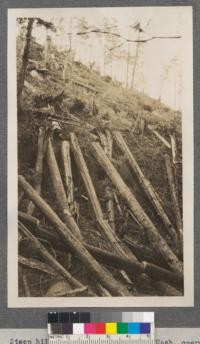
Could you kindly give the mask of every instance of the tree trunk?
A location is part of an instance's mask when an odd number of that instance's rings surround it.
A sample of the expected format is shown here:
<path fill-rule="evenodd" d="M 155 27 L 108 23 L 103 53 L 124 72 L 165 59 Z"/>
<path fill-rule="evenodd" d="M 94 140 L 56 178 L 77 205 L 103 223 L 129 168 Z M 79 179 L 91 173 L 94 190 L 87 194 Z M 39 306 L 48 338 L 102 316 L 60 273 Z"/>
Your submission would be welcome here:
<path fill-rule="evenodd" d="M 18 258 L 18 263 L 22 265 L 23 266 L 27 267 L 34 270 L 42 271 L 42 272 L 54 277 L 58 276 L 58 272 L 56 271 L 50 266 L 45 263 L 44 263 L 37 259 L 22 257 L 24 256 L 19 255 Z"/>
<path fill-rule="evenodd" d="M 115 220 L 114 203 L 114 198 L 112 189 L 108 186 L 106 186 L 105 194 L 106 198 L 106 203 L 107 219 L 109 224 L 111 228 L 115 231 Z"/>
<path fill-rule="evenodd" d="M 174 165 L 175 164 L 178 162 L 177 155 L 177 147 L 175 137 L 174 135 L 170 135 L 171 142 L 172 156 Z"/>
<path fill-rule="evenodd" d="M 137 63 L 138 63 L 139 51 L 139 47 L 140 43 L 141 42 L 137 42 L 136 49 L 136 53 L 135 55 L 133 69 L 132 74 L 131 85 L 131 89 L 135 88 L 134 87 L 135 78 Z M 138 41 L 140 40 L 140 31 L 138 31 Z"/>
<path fill-rule="evenodd" d="M 140 262 L 141 261 L 146 261 L 155 264 L 159 261 L 159 265 L 162 264 L 162 266 L 164 261 L 162 257 L 162 256 L 159 255 L 159 252 L 156 252 L 156 253 L 150 248 L 145 245 L 139 244 L 137 243 L 131 238 L 126 235 L 123 238 L 123 240 L 127 245 L 133 252 Z"/>
<path fill-rule="evenodd" d="M 103 287 L 102 286 L 100 283 L 96 283 L 95 288 L 96 289 L 98 294 L 102 297 L 111 297 L 112 295 Z"/>
<path fill-rule="evenodd" d="M 130 57 L 129 46 L 129 42 L 127 42 L 127 50 L 126 65 L 126 90 L 128 89 L 129 75 L 129 67 Z"/>
<path fill-rule="evenodd" d="M 52 144 L 51 139 L 48 140 L 47 155 L 47 161 L 51 177 L 52 183 L 53 188 L 55 193 L 57 202 L 61 211 L 63 220 L 73 233 L 77 235 L 80 239 L 81 238 L 81 234 L 79 228 L 71 214 L 68 204 L 67 198 L 63 184 L 59 169 L 57 163 Z"/>
<path fill-rule="evenodd" d="M 96 159 L 107 174 L 113 183 L 117 188 L 127 204 L 130 209 L 139 221 L 144 227 L 147 231 L 150 242 L 152 246 L 155 250 L 159 250 L 161 254 L 170 268 L 174 271 L 181 272 L 183 271 L 183 266 L 176 256 L 172 251 L 164 239 L 162 238 L 157 229 L 143 209 L 138 202 L 135 197 L 131 192 L 127 185 L 126 185 L 117 171 L 104 152 L 99 144 L 94 141 L 90 147 L 90 148 L 95 159 Z"/>
<path fill-rule="evenodd" d="M 118 212 L 121 217 L 123 216 L 123 212 L 120 205 L 117 194 L 115 193 L 117 192 L 113 192 L 114 201 L 115 201 L 117 209 L 118 209 Z"/>
<path fill-rule="evenodd" d="M 22 60 L 22 64 L 21 69 L 19 75 L 18 81 L 18 85 L 17 90 L 18 88 L 17 94 L 18 106 L 21 107 L 21 100 L 26 74 L 28 63 L 29 58 L 30 46 L 31 41 L 34 18 L 29 18 L 28 21 L 26 37 L 26 41 L 23 55 Z"/>
<path fill-rule="evenodd" d="M 97 129 L 97 132 L 100 139 L 101 144 L 106 154 L 107 155 L 108 155 L 107 146 L 107 140 L 105 135 L 102 131 L 101 129 Z"/>
<path fill-rule="evenodd" d="M 165 161 L 168 179 L 170 192 L 171 202 L 172 200 L 172 206 L 175 218 L 177 230 L 179 237 L 180 241 L 180 245 L 182 248 L 183 242 L 183 228 L 182 219 L 180 211 L 179 206 L 176 189 L 174 177 L 173 170 L 171 162 L 169 155 L 166 154 L 165 157 Z"/>
<path fill-rule="evenodd" d="M 45 153 L 46 148 L 45 141 L 45 135 L 46 137 L 45 129 L 42 127 L 39 128 L 38 137 L 38 149 L 36 163 L 35 167 L 36 177 L 35 189 L 40 195 L 41 189 L 42 180 L 43 172 L 43 161 Z M 28 215 L 32 215 L 34 211 L 35 207 L 35 205 L 30 201 L 27 207 L 27 213 Z"/>
<path fill-rule="evenodd" d="M 171 239 L 173 243 L 177 244 L 177 237 L 176 232 L 163 207 L 152 185 L 149 180 L 146 179 L 143 173 L 134 157 L 122 136 L 120 132 L 115 132 L 114 135 L 115 140 L 119 148 L 124 155 L 127 159 L 130 166 L 137 177 L 140 184 L 147 196 L 151 202 L 158 215 L 159 215 L 166 227 Z"/>
<path fill-rule="evenodd" d="M 85 244 L 85 246 L 92 255 L 99 261 L 106 265 L 111 266 L 117 269 L 123 269 L 128 273 L 137 274 L 141 274 L 145 273 L 154 280 L 162 280 L 167 282 L 170 284 L 178 286 L 182 286 L 183 282 L 183 277 L 181 273 L 172 272 L 152 263 L 144 262 L 138 262 L 140 261 L 135 262 L 130 259 L 126 257 L 120 257 L 114 254 L 93 246 L 91 245 Z"/>
<path fill-rule="evenodd" d="M 183 296 L 183 292 L 182 291 L 178 291 L 177 289 L 162 281 L 160 281 L 155 284 L 156 288 L 160 290 L 164 296 L 165 295 L 172 296 L 172 297 L 179 296 Z"/>
<path fill-rule="evenodd" d="M 51 48 L 51 38 L 48 34 L 48 28 L 47 31 L 45 45 L 45 58 L 44 65 L 47 70 L 48 61 L 49 57 L 49 52 Z"/>
<path fill-rule="evenodd" d="M 107 212 L 107 216 L 108 222 L 113 230 L 115 231 L 115 218 L 114 205 L 114 201 L 113 190 L 107 184 L 105 192 L 107 200 L 106 205 Z M 107 128 L 105 131 L 106 145 L 104 149 L 109 159 L 113 159 L 112 158 L 113 138 L 111 133 Z"/>
<path fill-rule="evenodd" d="M 31 297 L 31 292 L 29 288 L 27 278 L 25 272 L 24 273 L 22 269 L 19 268 L 19 273 L 20 271 L 21 269 L 22 278 L 23 287 L 24 291 L 26 297 Z"/>
<path fill-rule="evenodd" d="M 171 149 L 171 145 L 162 135 L 157 132 L 157 130 L 153 129 L 154 128 L 150 125 L 147 125 L 147 128 L 161 141 L 167 148 Z"/>
<path fill-rule="evenodd" d="M 71 165 L 70 150 L 70 143 L 67 141 L 62 141 L 61 146 L 61 153 L 64 170 L 64 181 L 67 194 L 67 199 L 70 210 L 73 211 L 74 209 L 74 189 L 73 182 Z"/>
<path fill-rule="evenodd" d="M 107 221 L 104 220 L 104 216 L 98 199 L 96 193 L 94 186 L 92 181 L 85 161 L 79 145 L 78 140 L 75 134 L 73 132 L 70 136 L 71 140 L 71 145 L 75 160 L 79 169 L 79 171 L 82 177 L 89 197 L 95 214 L 96 218 L 101 230 L 102 230 L 106 237 L 113 246 L 114 251 L 122 255 L 126 255 L 120 244 L 120 240 L 116 235 L 113 230 L 110 226 Z"/>
<path fill-rule="evenodd" d="M 26 213 L 19 211 L 18 212 L 18 216 L 20 220 L 21 218 L 22 222 L 25 221 L 27 223 L 34 225 L 35 227 L 39 227 L 40 223 L 39 219 L 38 219 L 33 216 L 29 215 Z"/>
<path fill-rule="evenodd" d="M 154 254 L 151 250 L 146 247 L 143 252 L 144 247 L 134 247 L 136 253 L 138 253 L 138 249 L 140 252 L 140 260 L 134 260 L 127 257 L 119 256 L 117 255 L 91 245 L 84 243 L 84 246 L 91 254 L 97 261 L 99 261 L 105 265 L 114 267 L 118 270 L 122 269 L 129 273 L 136 275 L 145 273 L 154 280 L 166 280 L 169 284 L 181 287 L 183 283 L 183 275 L 179 273 L 170 271 L 156 264 L 146 260 L 150 255 L 153 256 Z M 65 251 L 66 249 L 66 243 L 60 240 L 60 236 L 55 233 L 52 233 L 40 227 L 34 236 L 39 236 L 44 239 L 50 241 L 55 249 Z M 156 262 L 159 260 L 159 264 L 162 261 L 157 257 Z"/>
<path fill-rule="evenodd" d="M 39 253 L 45 260 L 49 265 L 51 267 L 54 269 L 61 275 L 73 286 L 77 288 L 81 288 L 85 286 L 73 277 L 53 256 L 49 253 L 45 247 L 23 224 L 19 224 L 19 227 L 22 233 L 28 238 L 32 241 L 35 248 Z M 21 262 L 21 260 L 18 261 Z"/>
<path fill-rule="evenodd" d="M 66 226 L 52 209 L 31 186 L 25 179 L 23 176 L 18 176 L 19 184 L 26 194 L 53 224 L 58 233 L 75 254 L 76 254 L 83 263 L 94 275 L 105 288 L 110 291 L 113 296 L 130 296 L 130 295 L 126 288 L 120 284 L 120 282 L 115 280 L 112 275 L 103 268 L 97 262 L 79 240 Z"/>
<path fill-rule="evenodd" d="M 18 190 L 18 210 L 19 208 L 19 207 L 24 195 L 24 192 L 22 190 Z"/>

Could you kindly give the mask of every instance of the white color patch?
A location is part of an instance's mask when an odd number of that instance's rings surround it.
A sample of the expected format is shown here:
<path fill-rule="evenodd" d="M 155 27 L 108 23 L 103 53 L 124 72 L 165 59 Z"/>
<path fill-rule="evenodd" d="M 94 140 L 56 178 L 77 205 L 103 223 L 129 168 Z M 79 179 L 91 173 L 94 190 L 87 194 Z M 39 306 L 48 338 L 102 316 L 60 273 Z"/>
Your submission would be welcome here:
<path fill-rule="evenodd" d="M 84 324 L 82 323 L 73 323 L 73 334 L 84 334 Z"/>

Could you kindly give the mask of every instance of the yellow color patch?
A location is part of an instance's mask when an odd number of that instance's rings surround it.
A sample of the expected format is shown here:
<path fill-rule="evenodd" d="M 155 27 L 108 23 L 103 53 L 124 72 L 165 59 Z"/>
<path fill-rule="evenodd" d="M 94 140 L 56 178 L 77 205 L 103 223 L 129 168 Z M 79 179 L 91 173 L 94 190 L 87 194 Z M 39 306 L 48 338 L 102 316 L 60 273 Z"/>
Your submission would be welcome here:
<path fill-rule="evenodd" d="M 106 323 L 106 334 L 116 334 L 117 332 L 117 323 L 111 322 L 113 323 Z"/>

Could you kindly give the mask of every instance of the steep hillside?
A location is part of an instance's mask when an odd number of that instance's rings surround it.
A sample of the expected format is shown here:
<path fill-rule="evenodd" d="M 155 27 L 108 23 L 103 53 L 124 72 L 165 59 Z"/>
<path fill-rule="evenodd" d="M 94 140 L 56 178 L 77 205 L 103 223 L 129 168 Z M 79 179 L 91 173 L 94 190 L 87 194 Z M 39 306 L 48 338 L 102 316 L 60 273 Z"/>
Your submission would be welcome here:
<path fill-rule="evenodd" d="M 63 141 L 69 141 L 71 133 L 75 133 L 84 157 L 100 203 L 106 221 L 110 222 L 109 205 L 110 190 L 114 196 L 114 231 L 119 239 L 131 247 L 130 241 L 135 247 L 134 253 L 140 263 L 149 259 L 145 256 L 145 248 L 150 250 L 150 261 L 161 267 L 173 271 L 163 258 L 162 252 L 156 253 L 146 229 L 133 212 L 121 193 L 103 168 L 91 148 L 92 141 L 99 144 L 106 150 L 105 138 L 112 137 L 117 131 L 121 133 L 124 139 L 145 177 L 151 184 L 159 201 L 171 222 L 171 226 L 178 231 L 169 185 L 166 167 L 165 155 L 172 156 L 171 138 L 176 140 L 177 150 L 173 168 L 178 198 L 179 207 L 182 212 L 182 176 L 181 113 L 173 111 L 162 103 L 136 91 L 127 90 L 118 82 L 112 80 L 109 76 L 103 77 L 96 71 L 76 61 L 70 61 L 65 66 L 65 77 L 63 78 L 64 68 L 63 55 L 57 51 L 55 47 L 49 59 L 47 67 L 43 65 L 42 47 L 35 43 L 31 49 L 28 68 L 22 98 L 22 105 L 18 112 L 18 150 L 19 174 L 24 176 L 29 183 L 33 186 L 37 185 L 38 173 L 35 168 L 38 152 L 38 130 L 43 128 L 53 144 L 54 150 L 61 175 L 64 181 L 64 173 L 61 152 L 61 145 Z M 71 212 L 79 227 L 85 243 L 114 253 L 113 244 L 109 243 L 99 226 L 85 185 L 73 150 L 71 155 L 74 202 Z M 181 247 L 177 248 L 176 240 L 169 235 L 171 229 L 165 225 L 142 188 L 137 176 L 133 171 L 128 161 L 114 139 L 112 157 L 107 153 L 112 164 L 116 169 L 144 211 L 155 225 L 161 235 L 175 254 L 181 260 Z M 93 292 L 100 296 L 103 289 L 92 286 L 91 277 L 86 267 L 82 267 L 77 260 L 77 255 L 66 254 L 62 246 L 56 245 L 43 233 L 42 242 L 55 258 L 69 270 L 71 274 L 85 285 L 90 285 Z M 156 283 L 144 274 L 132 284 L 113 267 L 111 268 L 104 264 L 112 273 L 114 277 L 127 284 L 131 295 L 165 295 L 167 289 L 160 282 Z M 42 176 L 41 195 L 62 219 L 62 215 L 52 182 L 52 175 L 49 171 L 49 166 L 45 155 Z M 28 270 L 27 277 L 32 295 L 38 296 L 49 292 L 51 297 L 55 291 L 50 290 L 52 282 L 52 277 L 44 277 L 41 273 Z M 43 229 L 53 234 L 54 226 L 37 207 L 33 214 L 39 221 Z M 22 239 L 18 250 L 28 258 L 34 258 L 35 254 L 31 243 L 27 246 Z M 26 214 L 29 201 L 19 188 L 19 210 Z M 176 289 L 168 288 L 169 295 L 178 295 L 183 291 L 180 286 Z M 24 295 L 23 283 L 20 281 L 20 295 Z M 38 280 L 43 276 L 40 288 L 34 280 Z M 18 72 L 21 65 L 20 57 L 18 57 Z M 143 258 L 140 249 L 144 251 Z M 69 190 L 65 189 L 67 196 Z"/>

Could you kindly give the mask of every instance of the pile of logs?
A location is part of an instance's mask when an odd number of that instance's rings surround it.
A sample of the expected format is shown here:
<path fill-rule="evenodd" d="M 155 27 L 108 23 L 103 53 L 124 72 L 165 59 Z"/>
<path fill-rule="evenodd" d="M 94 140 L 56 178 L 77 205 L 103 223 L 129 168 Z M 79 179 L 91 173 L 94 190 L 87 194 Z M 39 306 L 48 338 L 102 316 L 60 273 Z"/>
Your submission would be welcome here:
<path fill-rule="evenodd" d="M 175 226 L 167 214 L 161 201 L 153 186 L 145 176 L 120 132 L 116 131 L 112 132 L 107 129 L 97 131 L 97 140 L 91 141 L 90 150 L 92 157 L 105 173 L 109 181 L 105 189 L 106 217 L 101 205 L 77 136 L 72 132 L 67 140 L 59 139 L 59 146 L 62 166 L 59 166 L 55 153 L 53 134 L 41 127 L 38 134 L 38 149 L 35 170 L 35 184 L 31 185 L 23 176 L 19 174 L 19 212 L 18 216 L 19 232 L 19 267 L 25 296 L 33 296 L 26 274 L 26 270 L 36 270 L 48 275 L 54 279 L 59 278 L 65 282 L 64 289 L 62 283 L 62 291 L 51 294 L 48 290 L 45 296 L 130 296 L 142 294 L 140 287 L 144 281 L 153 287 L 159 295 L 174 296 L 183 295 L 183 264 L 182 260 L 183 234 L 182 220 L 178 202 L 173 160 L 170 153 L 164 157 L 175 221 Z M 92 208 L 92 212 L 96 225 L 95 231 L 99 233 L 109 244 L 113 252 L 88 244 L 85 240 L 77 220 L 78 208 L 74 193 L 74 183 L 71 162 L 72 154 L 87 193 L 88 206 Z M 150 204 L 154 209 L 162 225 L 162 231 L 154 224 L 123 179 L 113 164 L 112 155 L 114 143 L 124 156 L 130 168 L 137 179 L 143 193 L 148 197 Z M 136 243 L 129 235 L 120 236 L 115 219 L 116 211 L 123 217 L 123 210 L 118 199 L 123 200 L 132 218 L 138 225 L 142 233 L 146 233 L 148 240 L 148 246 Z M 85 284 L 72 274 L 69 267 L 61 264 L 49 249 L 49 245 L 54 249 L 59 249 L 70 254 L 72 260 L 75 256 L 84 268 L 92 277 L 92 283 Z M 42 195 L 42 182 L 45 177 L 44 172 L 44 163 L 47 166 L 55 199 L 53 204 L 49 204 Z M 37 259 L 33 256 L 27 257 L 23 255 L 20 250 L 21 241 L 27 239 L 37 253 Z M 39 210 L 43 218 L 50 222 L 53 230 L 46 230 L 37 216 Z M 26 210 L 21 206 L 23 199 L 29 200 Z M 59 210 L 59 216 L 54 209 L 54 204 Z"/>

